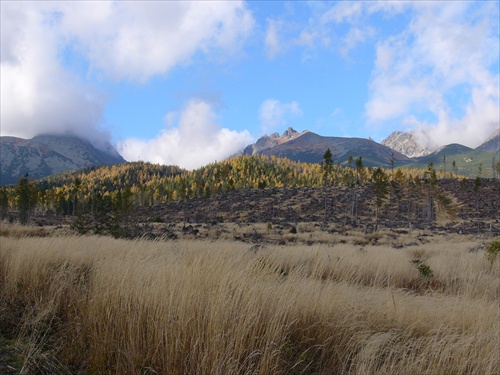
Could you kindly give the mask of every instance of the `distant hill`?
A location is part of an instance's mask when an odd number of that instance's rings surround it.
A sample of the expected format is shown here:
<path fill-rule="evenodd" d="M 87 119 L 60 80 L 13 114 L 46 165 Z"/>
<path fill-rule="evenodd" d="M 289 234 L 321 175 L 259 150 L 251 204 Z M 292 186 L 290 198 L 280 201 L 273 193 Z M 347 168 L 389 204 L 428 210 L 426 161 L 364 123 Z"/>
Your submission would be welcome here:
<path fill-rule="evenodd" d="M 403 167 L 425 169 L 431 161 L 437 170 L 450 172 L 468 176 L 475 176 L 479 174 L 481 168 L 481 173 L 482 177 L 492 177 L 492 162 L 495 155 L 494 153 L 477 150 L 458 144 L 451 144 L 442 147 L 430 154 L 419 158 L 414 158 L 411 164 L 404 165 Z M 452 165 L 455 161 L 455 166 Z"/>
<path fill-rule="evenodd" d="M 407 131 L 403 132 L 399 131 L 395 131 L 386 138 L 380 143 L 392 149 L 399 152 L 404 155 L 411 158 L 425 156 L 431 153 L 431 151 L 420 144 L 415 134 Z"/>
<path fill-rule="evenodd" d="M 498 153 L 500 152 L 499 147 L 500 149 L 500 129 L 497 129 L 485 142 L 475 149 L 481 151 Z"/>
<path fill-rule="evenodd" d="M 287 158 L 294 161 L 299 161 L 309 163 L 321 163 L 325 152 L 329 147 L 333 155 L 334 163 L 346 164 L 350 155 L 355 159 L 362 156 L 363 162 L 366 166 L 390 166 L 392 154 L 394 153 L 395 164 L 399 165 L 411 162 L 411 159 L 404 155 L 370 139 L 338 137 L 326 137 L 307 131 L 299 134 L 291 128 L 287 130 L 288 134 L 293 134 L 293 137 L 286 139 L 285 135 L 273 139 L 280 138 L 281 142 L 269 142 L 270 137 L 265 137 L 261 138 L 253 145 L 248 146 L 242 153 L 247 155 L 258 154 Z M 259 145 L 266 144 L 266 147 L 259 147 Z"/>
<path fill-rule="evenodd" d="M 37 179 L 58 173 L 95 166 L 117 164 L 126 162 L 110 144 L 106 150 L 99 150 L 86 140 L 72 136 L 40 135 L 28 140 L 15 137 L 0 137 L 0 159 L 1 163 L 0 178 L 0 185 L 6 185 L 16 183 L 20 177 L 28 174 L 29 178 Z"/>

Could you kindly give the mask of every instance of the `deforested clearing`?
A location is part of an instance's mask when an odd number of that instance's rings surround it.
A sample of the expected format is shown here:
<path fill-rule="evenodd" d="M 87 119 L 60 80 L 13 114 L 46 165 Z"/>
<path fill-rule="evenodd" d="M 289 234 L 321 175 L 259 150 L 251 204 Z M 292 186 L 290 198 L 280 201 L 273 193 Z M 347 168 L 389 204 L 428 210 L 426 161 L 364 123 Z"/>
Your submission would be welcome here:
<path fill-rule="evenodd" d="M 0 329 L 17 339 L 23 351 L 21 373 L 81 374 L 466 374 L 500 374 L 499 257 L 487 257 L 477 238 L 455 235 L 433 236 L 429 242 L 397 249 L 384 244 L 359 246 L 348 244 L 253 245 L 234 241 L 170 241 L 120 240 L 104 237 L 61 236 L 28 237 L 1 236 L 0 261 Z"/>

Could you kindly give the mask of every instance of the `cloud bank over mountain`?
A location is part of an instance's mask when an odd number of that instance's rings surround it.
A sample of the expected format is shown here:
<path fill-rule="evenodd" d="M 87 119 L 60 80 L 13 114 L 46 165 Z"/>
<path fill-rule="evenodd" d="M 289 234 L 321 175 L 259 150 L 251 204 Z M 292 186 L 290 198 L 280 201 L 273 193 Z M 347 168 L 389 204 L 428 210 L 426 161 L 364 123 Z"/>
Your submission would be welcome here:
<path fill-rule="evenodd" d="M 70 71 L 64 69 L 59 59 L 59 46 L 61 35 L 50 25 L 45 6 L 41 4 L 30 7 L 21 7 L 14 2 L 2 3 L 1 64 L 1 135 L 10 135 L 28 138 L 44 133 L 62 134 L 69 133 L 87 138 L 94 141 L 104 138 L 109 139 L 109 134 L 99 128 L 105 103 L 105 96 L 97 89 L 86 84 Z"/>

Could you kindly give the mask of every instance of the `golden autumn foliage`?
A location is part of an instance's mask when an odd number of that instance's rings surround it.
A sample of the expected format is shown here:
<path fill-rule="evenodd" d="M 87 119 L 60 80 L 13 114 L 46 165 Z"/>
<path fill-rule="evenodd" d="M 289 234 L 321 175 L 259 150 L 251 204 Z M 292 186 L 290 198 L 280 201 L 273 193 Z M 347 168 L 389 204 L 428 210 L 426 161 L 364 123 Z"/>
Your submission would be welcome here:
<path fill-rule="evenodd" d="M 65 173 L 45 178 L 36 182 L 38 189 L 38 208 L 43 211 L 50 210 L 63 214 L 75 213 L 78 207 L 88 210 L 94 196 L 112 197 L 115 192 L 130 189 L 136 205 L 149 206 L 155 204 L 186 199 L 234 190 L 244 189 L 323 186 L 325 183 L 321 165 L 296 162 L 272 156 L 255 155 L 253 156 L 241 156 L 210 164 L 192 171 L 187 171 L 175 166 L 164 166 L 141 162 L 128 163 L 119 165 L 101 167 Z M 348 186 L 370 183 L 371 169 L 360 164 L 355 166 L 332 166 L 329 175 L 329 184 Z M 425 171 L 417 170 L 398 170 L 394 174 L 388 175 L 390 179 L 402 184 L 425 176 Z M 16 193 L 12 188 L 3 188 L 1 193 L 7 196 L 12 208 Z"/>

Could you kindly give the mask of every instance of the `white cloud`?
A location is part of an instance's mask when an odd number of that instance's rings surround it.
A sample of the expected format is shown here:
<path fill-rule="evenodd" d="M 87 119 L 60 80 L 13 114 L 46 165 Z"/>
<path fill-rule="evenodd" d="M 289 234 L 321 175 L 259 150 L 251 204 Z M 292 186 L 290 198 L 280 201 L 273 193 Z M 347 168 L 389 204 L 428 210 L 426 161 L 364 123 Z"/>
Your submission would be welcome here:
<path fill-rule="evenodd" d="M 420 131 L 430 147 L 456 142 L 475 147 L 497 128 L 500 121 L 499 75 L 489 69 L 494 64 L 498 64 L 499 54 L 498 28 L 498 8 L 489 3 L 441 2 L 410 3 L 413 18 L 408 27 L 398 35 L 379 42 L 377 46 L 377 56 L 370 86 L 370 97 L 366 105 L 366 116 L 371 125 L 400 119 Z M 457 104 L 449 95 L 461 96 L 465 113 L 461 114 L 456 109 Z M 429 121 L 429 114 L 436 120 Z"/>
<path fill-rule="evenodd" d="M 363 4 L 360 2 L 341 1 L 337 3 L 324 13 L 322 15 L 320 19 L 320 23 L 324 24 L 332 22 L 338 23 L 347 22 L 353 22 L 353 20 L 358 18 L 362 13 L 364 9 Z"/>
<path fill-rule="evenodd" d="M 240 44 L 251 31 L 254 24 L 253 17 L 242 1 L 219 2 L 130 2 L 110 1 L 88 2 L 14 2 L 2 2 L 1 21 L 1 134 L 25 137 L 30 137 L 43 133 L 71 133 L 89 138 L 91 141 L 109 139 L 109 135 L 101 130 L 105 97 L 102 93 L 85 83 L 79 75 L 101 79 L 108 77 L 118 80 L 144 82 L 154 76 L 168 73 L 173 67 L 187 63 L 199 54 L 214 58 L 237 52 Z M 83 66 L 88 65 L 88 72 L 73 72 L 64 64 L 69 50 L 81 60 Z"/>
<path fill-rule="evenodd" d="M 441 110 L 438 115 L 438 121 L 434 123 L 429 123 L 424 121 L 420 121 L 413 116 L 409 116 L 403 121 L 413 128 L 422 143 L 429 149 L 435 149 L 446 144 L 457 143 L 476 147 L 487 139 L 495 130 L 499 128 L 499 112 L 498 101 L 491 100 L 482 90 L 475 90 L 472 94 L 472 102 L 467 106 L 465 115 L 461 119 L 451 118 L 446 111 Z"/>
<path fill-rule="evenodd" d="M 307 26 L 301 30 L 298 37 L 294 40 L 295 44 L 311 48 L 317 44 L 321 47 L 329 47 L 335 49 L 343 57 L 348 59 L 351 51 L 360 45 L 368 41 L 375 35 L 375 29 L 366 22 L 372 7 L 362 2 L 343 1 L 333 3 L 332 7 L 329 3 L 321 3 L 321 6 L 313 2 L 310 6 L 313 10 L 313 14 L 309 21 Z"/>
<path fill-rule="evenodd" d="M 176 165 L 189 169 L 193 169 L 231 156 L 254 140 L 246 130 L 241 132 L 233 131 L 221 127 L 216 121 L 216 116 L 211 106 L 206 102 L 199 100 L 191 100 L 180 114 L 170 113 L 165 116 L 167 127 L 155 138 L 150 140 L 128 139 L 118 142 L 117 149 L 126 160 L 131 161 L 140 160 L 163 164 Z M 176 126 L 172 127 L 175 118 L 179 118 Z"/>
<path fill-rule="evenodd" d="M 301 115 L 302 111 L 299 104 L 295 101 L 287 103 L 282 103 L 274 99 L 266 99 L 261 105 L 259 109 L 259 117 L 262 129 L 266 134 L 272 131 L 278 127 L 286 124 L 289 118 L 296 116 Z"/>
<path fill-rule="evenodd" d="M 345 37 L 341 39 L 340 43 L 341 47 L 340 48 L 340 52 L 344 58 L 348 57 L 349 52 L 355 48 L 360 44 L 364 43 L 367 40 L 374 36 L 375 32 L 374 28 L 369 26 L 365 25 L 362 27 L 351 27 Z"/>
<path fill-rule="evenodd" d="M 280 42 L 278 34 L 283 23 L 277 20 L 269 19 L 267 21 L 267 30 L 265 40 L 265 49 L 267 56 L 272 60 L 277 54 L 281 52 L 283 47 Z"/>
<path fill-rule="evenodd" d="M 252 30 L 254 23 L 253 17 L 242 1 L 214 2 L 193 2 L 169 1 L 147 2 L 133 1 L 131 2 L 113 2 L 99 3 L 99 10 L 94 7 L 95 3 L 79 2 L 68 2 L 60 6 L 63 13 L 59 26 L 62 31 L 76 42 L 80 50 L 90 61 L 94 67 L 117 79 L 127 79 L 144 82 L 154 75 L 161 75 L 166 73 L 176 65 L 188 62 L 198 52 L 235 51 L 239 44 Z"/>

